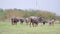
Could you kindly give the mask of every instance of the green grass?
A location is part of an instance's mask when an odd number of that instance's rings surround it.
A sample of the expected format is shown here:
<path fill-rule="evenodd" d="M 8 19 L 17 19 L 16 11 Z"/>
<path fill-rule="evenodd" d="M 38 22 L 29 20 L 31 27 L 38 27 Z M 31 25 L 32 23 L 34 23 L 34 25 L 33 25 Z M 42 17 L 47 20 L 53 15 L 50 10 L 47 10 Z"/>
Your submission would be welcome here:
<path fill-rule="evenodd" d="M 28 24 L 28 27 L 25 23 L 23 24 L 18 23 L 17 25 L 11 25 L 11 23 L 9 22 L 0 22 L 0 34 L 60 34 L 60 24 L 56 24 L 53 26 L 49 26 L 49 24 L 44 25 L 40 24 L 36 27 L 30 27 Z"/>

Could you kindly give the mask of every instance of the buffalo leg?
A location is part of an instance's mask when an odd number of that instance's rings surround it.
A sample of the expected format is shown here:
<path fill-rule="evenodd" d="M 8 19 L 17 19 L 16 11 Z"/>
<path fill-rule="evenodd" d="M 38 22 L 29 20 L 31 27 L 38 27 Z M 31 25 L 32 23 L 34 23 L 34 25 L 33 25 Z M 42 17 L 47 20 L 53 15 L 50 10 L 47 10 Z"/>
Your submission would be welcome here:
<path fill-rule="evenodd" d="M 33 28 L 34 27 L 34 23 L 32 23 Z"/>
<path fill-rule="evenodd" d="M 45 22 L 43 22 L 43 25 L 45 25 Z"/>

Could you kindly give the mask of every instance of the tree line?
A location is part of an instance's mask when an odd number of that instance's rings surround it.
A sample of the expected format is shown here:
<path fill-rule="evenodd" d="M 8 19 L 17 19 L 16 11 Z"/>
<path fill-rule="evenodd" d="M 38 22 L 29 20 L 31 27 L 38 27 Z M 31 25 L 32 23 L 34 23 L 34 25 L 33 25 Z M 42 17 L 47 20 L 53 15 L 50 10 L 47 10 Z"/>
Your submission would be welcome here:
<path fill-rule="evenodd" d="M 22 17 L 20 16 L 25 17 L 36 16 L 43 17 L 49 19 L 54 18 L 60 20 L 60 16 L 57 16 L 56 13 L 54 13 L 47 11 L 42 10 L 38 10 L 28 9 L 30 10 L 26 9 L 25 10 L 21 9 L 15 9 L 17 8 L 11 9 L 1 9 L 0 7 L 0 21 L 1 21 L 5 20 L 14 16 L 18 17 Z"/>

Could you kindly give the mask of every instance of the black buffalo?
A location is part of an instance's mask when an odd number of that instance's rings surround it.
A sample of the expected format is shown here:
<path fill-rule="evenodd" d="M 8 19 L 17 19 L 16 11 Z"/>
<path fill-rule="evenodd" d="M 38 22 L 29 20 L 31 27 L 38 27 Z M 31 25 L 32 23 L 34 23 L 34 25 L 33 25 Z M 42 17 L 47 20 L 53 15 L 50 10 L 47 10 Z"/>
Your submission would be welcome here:
<path fill-rule="evenodd" d="M 15 17 L 14 17 L 12 18 L 11 19 L 12 25 L 18 24 L 16 23 L 19 22 L 19 19 Z"/>
<path fill-rule="evenodd" d="M 39 17 L 39 22 L 43 23 L 44 26 L 45 24 L 46 22 L 47 24 L 47 19 L 43 18 L 44 17 Z"/>
<path fill-rule="evenodd" d="M 38 25 L 39 20 L 38 17 L 34 16 L 32 16 L 28 19 L 30 20 L 30 27 L 32 23 L 33 27 Z"/>
<path fill-rule="evenodd" d="M 24 18 L 20 18 L 19 20 L 22 25 L 25 19 Z"/>

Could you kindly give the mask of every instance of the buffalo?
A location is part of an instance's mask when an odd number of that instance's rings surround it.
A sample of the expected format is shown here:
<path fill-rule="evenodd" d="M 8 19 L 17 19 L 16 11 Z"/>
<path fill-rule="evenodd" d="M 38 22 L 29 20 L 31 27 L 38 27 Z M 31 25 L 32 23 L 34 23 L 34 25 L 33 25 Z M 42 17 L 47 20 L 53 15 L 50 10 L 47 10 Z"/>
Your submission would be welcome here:
<path fill-rule="evenodd" d="M 47 20 L 45 18 L 41 17 L 39 17 L 39 22 L 43 23 L 44 26 L 45 24 L 46 22 L 47 24 Z"/>
<path fill-rule="evenodd" d="M 18 24 L 16 23 L 19 22 L 19 19 L 15 17 L 14 17 L 12 18 L 11 19 L 12 25 Z"/>
<path fill-rule="evenodd" d="M 55 19 L 50 19 L 49 22 L 50 27 L 52 25 L 54 25 Z"/>
<path fill-rule="evenodd" d="M 28 26 L 29 20 L 29 18 L 25 18 L 25 21 Z"/>
<path fill-rule="evenodd" d="M 38 17 L 34 16 L 32 16 L 28 19 L 30 19 L 30 27 L 32 23 L 33 27 L 38 25 L 39 20 Z"/>
<path fill-rule="evenodd" d="M 22 25 L 25 19 L 24 18 L 20 18 L 19 20 Z"/>

